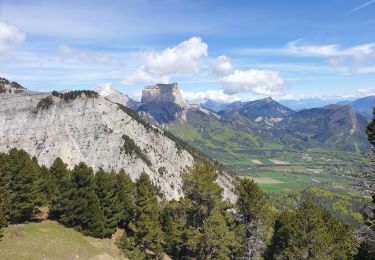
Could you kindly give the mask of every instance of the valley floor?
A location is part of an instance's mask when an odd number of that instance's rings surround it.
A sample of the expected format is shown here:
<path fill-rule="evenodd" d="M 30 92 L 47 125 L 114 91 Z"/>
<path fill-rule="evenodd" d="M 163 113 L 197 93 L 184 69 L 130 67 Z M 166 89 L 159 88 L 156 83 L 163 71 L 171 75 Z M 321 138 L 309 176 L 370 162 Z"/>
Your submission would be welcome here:
<path fill-rule="evenodd" d="M 112 239 L 98 239 L 85 236 L 71 228 L 67 228 L 54 221 L 45 221 L 40 223 L 35 223 L 11 225 L 5 229 L 4 235 L 0 240 L 0 259 L 6 260 L 21 259 L 69 259 L 93 259 L 98 260 L 127 259 L 120 255 L 118 248 L 115 244 L 115 240 L 118 234 L 114 234 Z"/>

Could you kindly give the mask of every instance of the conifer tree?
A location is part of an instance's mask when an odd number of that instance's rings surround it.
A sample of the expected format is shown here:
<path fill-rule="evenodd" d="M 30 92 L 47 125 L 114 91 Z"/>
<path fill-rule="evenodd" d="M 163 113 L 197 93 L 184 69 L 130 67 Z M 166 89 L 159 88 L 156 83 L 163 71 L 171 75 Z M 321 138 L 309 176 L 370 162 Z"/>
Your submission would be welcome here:
<path fill-rule="evenodd" d="M 108 236 L 114 233 L 118 222 L 117 216 L 117 210 L 115 206 L 116 200 L 116 196 L 114 187 L 115 185 L 115 180 L 114 173 L 110 173 L 106 172 L 102 169 L 98 169 L 100 170 L 95 174 L 95 190 L 100 202 L 100 205 L 103 211 L 105 228 L 104 235 Z"/>
<path fill-rule="evenodd" d="M 356 241 L 352 234 L 353 229 L 348 225 L 340 222 L 336 219 L 327 211 L 318 209 L 311 201 L 308 200 L 295 211 L 284 211 L 277 220 L 275 224 L 275 229 L 272 244 L 267 253 L 266 259 L 351 259 L 356 247 Z"/>
<path fill-rule="evenodd" d="M 8 180 L 8 187 L 11 195 L 8 202 L 8 211 L 6 214 L 8 221 L 15 223 L 20 223 L 31 219 L 33 215 L 37 210 L 38 203 L 37 199 L 38 193 L 38 188 L 36 180 L 39 174 L 39 167 L 29 156 L 24 150 L 11 149 L 6 159 L 7 161 L 3 167 L 3 173 Z"/>
<path fill-rule="evenodd" d="M 134 222 L 135 207 L 134 202 L 135 204 L 134 191 L 134 184 L 129 176 L 125 172 L 124 170 L 120 170 L 120 172 L 115 175 L 115 179 L 114 188 L 116 199 L 115 198 L 116 217 L 119 227 L 123 228 L 127 228 L 130 222 Z"/>
<path fill-rule="evenodd" d="M 222 193 L 223 189 L 216 183 L 217 174 L 214 169 L 210 164 L 202 162 L 198 162 L 188 171 L 183 174 L 183 181 L 184 179 L 183 189 L 186 199 L 190 200 L 191 206 L 191 213 L 189 219 L 190 221 L 194 222 L 193 225 L 201 226 L 222 199 Z"/>
<path fill-rule="evenodd" d="M 135 237 L 135 241 L 137 245 L 144 249 L 149 249 L 160 255 L 162 251 L 163 234 L 160 225 L 160 214 L 158 202 L 156 196 L 157 192 L 146 173 L 142 173 L 140 177 L 136 183 L 136 199 L 135 208 L 136 216 L 134 226 Z"/>
<path fill-rule="evenodd" d="M 242 179 L 239 184 L 237 188 L 238 194 L 238 199 L 236 204 L 240 214 L 246 230 L 246 234 L 244 256 L 248 259 L 258 259 L 264 246 L 264 225 L 267 219 L 267 201 L 264 194 L 260 189 L 258 185 L 252 180 L 248 179 Z"/>
<path fill-rule="evenodd" d="M 104 224 L 104 215 L 102 210 L 100 207 L 100 203 L 97 195 L 95 192 L 95 188 L 93 170 L 83 163 L 81 163 L 75 167 L 72 172 L 70 189 L 65 194 L 66 198 L 63 199 L 70 202 L 65 204 L 61 216 L 60 221 L 65 224 L 73 227 L 87 235 L 97 237 L 102 237 L 105 235 Z"/>
<path fill-rule="evenodd" d="M 52 185 L 52 189 L 55 193 L 51 196 L 51 201 L 49 217 L 53 219 L 59 219 L 63 211 L 67 210 L 68 204 L 70 203 L 69 199 L 68 194 L 70 187 L 71 182 L 70 177 L 71 179 L 71 174 L 66 165 L 58 156 L 53 163 L 50 168 L 50 172 L 53 184 Z"/>

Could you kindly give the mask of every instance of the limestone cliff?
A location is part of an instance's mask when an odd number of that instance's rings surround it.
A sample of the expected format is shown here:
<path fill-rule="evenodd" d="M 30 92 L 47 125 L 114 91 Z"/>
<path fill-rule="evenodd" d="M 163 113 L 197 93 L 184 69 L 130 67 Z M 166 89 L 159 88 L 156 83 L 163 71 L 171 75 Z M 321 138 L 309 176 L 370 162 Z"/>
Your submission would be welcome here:
<path fill-rule="evenodd" d="M 47 93 L 35 93 L 26 91 L 15 93 L 0 93 L 0 151 L 4 152 L 14 147 L 24 149 L 30 154 L 37 157 L 38 161 L 47 166 L 51 165 L 56 157 L 60 157 L 68 164 L 70 168 L 82 161 L 86 163 L 95 169 L 102 168 L 109 170 L 119 170 L 123 168 L 134 180 L 144 171 L 148 174 L 153 182 L 167 199 L 177 199 L 182 196 L 182 185 L 181 172 L 194 163 L 193 155 L 179 146 L 161 130 L 145 123 L 140 120 L 129 110 L 101 97 L 92 97 L 83 93 L 73 97 L 68 95 L 64 97 Z M 225 189 L 224 195 L 233 201 L 233 181 L 230 176 L 222 175 L 218 181 Z M 139 148 L 137 153 L 126 152 L 130 141 Z"/>

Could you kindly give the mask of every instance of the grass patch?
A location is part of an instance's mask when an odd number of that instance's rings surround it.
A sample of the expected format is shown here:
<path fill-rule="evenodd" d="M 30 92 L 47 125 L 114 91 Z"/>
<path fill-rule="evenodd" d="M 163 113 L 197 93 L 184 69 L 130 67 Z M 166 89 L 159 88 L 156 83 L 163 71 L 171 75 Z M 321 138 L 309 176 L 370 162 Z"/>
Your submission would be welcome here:
<path fill-rule="evenodd" d="M 0 259 L 76 259 L 125 259 L 120 254 L 113 240 L 109 239 L 98 239 L 84 236 L 73 229 L 67 228 L 53 221 L 48 221 L 41 223 L 35 223 L 15 225 L 11 225 L 5 229 L 4 236 L 0 241 Z"/>

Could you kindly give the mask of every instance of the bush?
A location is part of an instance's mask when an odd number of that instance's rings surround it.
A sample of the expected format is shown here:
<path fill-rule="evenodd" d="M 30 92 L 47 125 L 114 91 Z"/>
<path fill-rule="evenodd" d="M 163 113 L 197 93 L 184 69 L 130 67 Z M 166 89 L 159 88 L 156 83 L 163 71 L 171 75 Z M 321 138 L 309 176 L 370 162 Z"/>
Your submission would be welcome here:
<path fill-rule="evenodd" d="M 37 106 L 38 108 L 43 109 L 48 109 L 53 103 L 52 97 L 50 96 L 48 96 L 40 100 Z"/>

